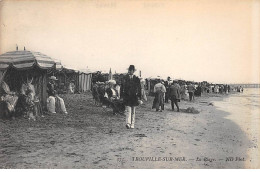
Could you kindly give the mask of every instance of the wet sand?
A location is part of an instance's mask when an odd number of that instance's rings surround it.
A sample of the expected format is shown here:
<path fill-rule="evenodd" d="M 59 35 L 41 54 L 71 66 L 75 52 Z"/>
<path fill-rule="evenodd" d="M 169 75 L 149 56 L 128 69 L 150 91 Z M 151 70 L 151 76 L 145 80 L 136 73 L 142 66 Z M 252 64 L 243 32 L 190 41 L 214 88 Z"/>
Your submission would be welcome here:
<path fill-rule="evenodd" d="M 251 130 L 253 126 L 248 125 L 251 135 L 234 120 L 228 118 L 231 114 L 217 106 L 215 106 L 216 102 L 221 102 L 229 96 L 213 96 L 209 97 L 205 96 L 198 98 L 193 102 L 182 101 L 180 104 L 181 112 L 171 111 L 170 103 L 166 104 L 164 112 L 155 112 L 151 107 L 153 98 L 148 96 L 148 101 L 137 108 L 135 129 L 125 129 L 125 116 L 121 115 L 114 116 L 111 109 L 99 107 L 95 106 L 90 93 L 85 94 L 63 95 L 69 115 L 55 114 L 57 115 L 46 115 L 35 122 L 22 118 L 18 118 L 14 120 L 0 120 L 0 167 L 3 168 L 259 168 L 259 157 L 256 161 L 257 166 L 252 165 L 255 160 L 249 151 L 259 151 L 257 141 L 252 140 L 255 133 L 260 131 L 255 131 Z M 199 110 L 199 114 L 184 113 L 183 110 L 189 107 L 193 107 Z M 213 106 L 207 104 L 213 101 Z"/>

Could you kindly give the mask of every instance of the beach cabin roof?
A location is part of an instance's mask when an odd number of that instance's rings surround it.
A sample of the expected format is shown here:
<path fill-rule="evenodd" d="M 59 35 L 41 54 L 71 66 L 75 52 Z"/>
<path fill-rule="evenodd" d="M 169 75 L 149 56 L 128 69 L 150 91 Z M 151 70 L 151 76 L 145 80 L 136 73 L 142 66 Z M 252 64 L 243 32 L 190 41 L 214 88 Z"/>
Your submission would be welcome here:
<path fill-rule="evenodd" d="M 46 55 L 39 52 L 27 51 L 10 51 L 12 52 L 7 52 L 3 54 L 0 55 L 0 69 L 4 70 L 11 66 L 17 69 L 23 69 L 30 68 L 36 66 L 37 66 L 42 69 L 46 69 L 53 68 L 55 64 L 55 61 L 50 57 Z"/>
<path fill-rule="evenodd" d="M 56 59 L 53 59 L 55 63 L 55 69 L 59 71 L 61 71 L 63 69 L 63 65 L 62 65 L 60 60 Z"/>
<path fill-rule="evenodd" d="M 85 69 L 80 69 L 79 72 L 81 73 L 90 74 L 94 73 L 94 72 L 87 68 Z"/>
<path fill-rule="evenodd" d="M 68 73 L 77 73 L 78 71 L 70 68 L 64 67 L 62 69 L 63 72 Z"/>

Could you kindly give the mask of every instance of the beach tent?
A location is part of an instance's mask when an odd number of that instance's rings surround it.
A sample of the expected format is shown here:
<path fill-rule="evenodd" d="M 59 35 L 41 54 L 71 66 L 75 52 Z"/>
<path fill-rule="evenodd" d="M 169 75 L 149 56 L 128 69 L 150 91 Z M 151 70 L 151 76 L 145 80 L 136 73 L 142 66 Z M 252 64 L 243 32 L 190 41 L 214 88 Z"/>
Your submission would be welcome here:
<path fill-rule="evenodd" d="M 79 92 L 84 92 L 92 90 L 92 85 L 93 73 L 90 69 L 86 68 L 87 69 L 81 69 L 77 72 L 79 73 L 78 81 L 79 85 L 78 83 L 78 88 Z"/>
<path fill-rule="evenodd" d="M 79 71 L 79 75 L 78 80 L 79 83 L 78 88 L 79 92 L 85 92 L 91 90 L 92 86 L 92 73 L 87 73 Z"/>
<path fill-rule="evenodd" d="M 74 80 L 75 86 L 76 87 L 75 92 L 78 92 L 77 87 L 78 89 L 78 78 L 79 76 L 78 71 L 66 67 L 62 67 L 62 69 L 60 70 L 56 70 L 47 76 L 50 77 L 52 75 L 56 76 L 58 80 L 57 82 L 58 90 L 57 90 L 59 94 L 62 94 L 67 93 L 69 85 L 72 80 Z"/>
<path fill-rule="evenodd" d="M 36 94 L 40 99 L 42 106 L 46 107 L 47 94 L 46 90 L 47 84 L 47 74 L 48 70 L 52 70 L 55 66 L 55 61 L 50 57 L 46 55 L 39 52 L 27 51 L 11 51 L 0 55 L 0 69 L 1 73 L 5 73 L 4 80 L 9 86 L 11 91 L 20 92 L 21 87 L 22 83 L 27 81 L 29 79 L 34 78 L 32 83 L 35 87 Z"/>
<path fill-rule="evenodd" d="M 58 81 L 57 80 L 59 93 L 66 93 L 68 89 L 68 87 L 71 81 L 74 80 L 75 88 L 75 92 L 85 92 L 92 89 L 92 74 L 90 70 L 75 70 L 70 68 L 64 67 L 63 66 L 61 71 L 57 70 L 53 73 L 52 74 L 57 77 Z"/>

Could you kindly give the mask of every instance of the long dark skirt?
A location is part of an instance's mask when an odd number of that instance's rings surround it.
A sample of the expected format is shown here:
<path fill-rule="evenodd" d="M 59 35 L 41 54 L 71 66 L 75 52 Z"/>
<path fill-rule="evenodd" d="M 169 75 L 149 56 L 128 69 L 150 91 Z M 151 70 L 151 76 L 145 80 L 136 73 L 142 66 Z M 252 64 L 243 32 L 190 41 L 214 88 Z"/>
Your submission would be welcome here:
<path fill-rule="evenodd" d="M 122 100 L 114 100 L 112 101 L 111 102 L 111 106 L 113 110 L 114 113 L 124 113 L 125 110 L 125 106 Z"/>
<path fill-rule="evenodd" d="M 113 109 L 113 113 L 119 113 L 123 114 L 125 110 L 125 106 L 122 100 L 112 100 L 106 99 L 105 104 L 112 108 Z"/>
<path fill-rule="evenodd" d="M 164 111 L 164 102 L 163 97 L 164 93 L 161 91 L 159 91 L 155 93 L 155 97 L 153 103 L 152 109 L 156 108 L 154 109 L 159 110 L 160 106 L 162 111 L 163 109 Z"/>

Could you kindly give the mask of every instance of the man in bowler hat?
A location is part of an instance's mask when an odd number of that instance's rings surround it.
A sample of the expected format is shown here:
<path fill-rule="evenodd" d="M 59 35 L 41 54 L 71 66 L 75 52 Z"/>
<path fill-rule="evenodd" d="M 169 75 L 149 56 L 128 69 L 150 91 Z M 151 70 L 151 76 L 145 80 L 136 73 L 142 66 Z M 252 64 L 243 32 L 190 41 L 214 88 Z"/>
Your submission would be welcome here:
<path fill-rule="evenodd" d="M 132 129 L 134 128 L 135 120 L 135 114 L 136 106 L 138 106 L 141 99 L 141 89 L 140 80 L 136 75 L 135 77 L 134 73 L 136 70 L 134 65 L 130 65 L 128 69 L 128 74 L 124 77 L 122 85 L 121 94 L 123 98 L 124 103 L 126 107 L 126 112 L 125 110 L 126 116 L 126 127 L 127 129 L 132 128 Z"/>

